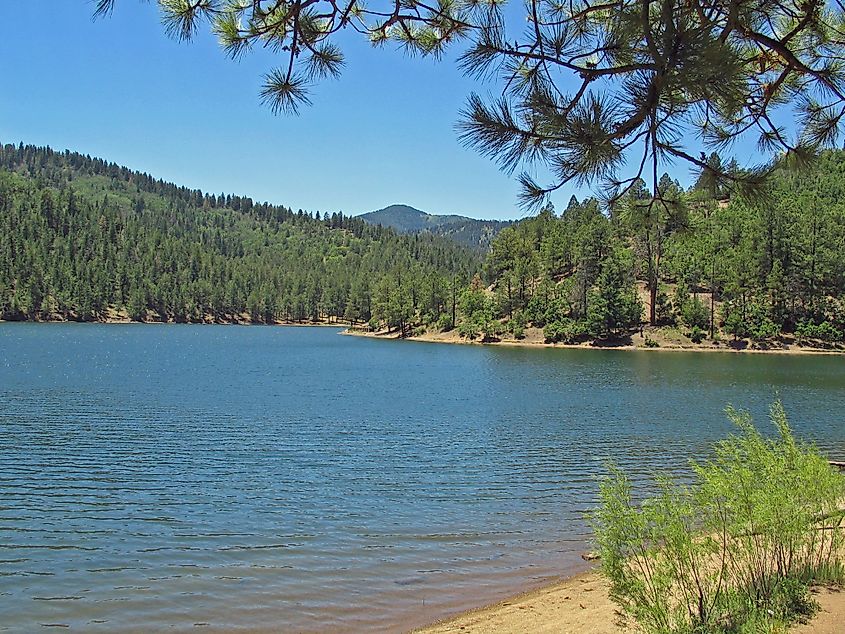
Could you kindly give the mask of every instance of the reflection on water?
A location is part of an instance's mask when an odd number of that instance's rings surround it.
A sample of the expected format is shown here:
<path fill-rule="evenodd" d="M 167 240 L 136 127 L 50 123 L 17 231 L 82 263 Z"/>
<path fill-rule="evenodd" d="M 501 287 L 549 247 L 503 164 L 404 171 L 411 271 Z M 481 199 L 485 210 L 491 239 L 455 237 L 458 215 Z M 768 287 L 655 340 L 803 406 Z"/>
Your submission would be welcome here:
<path fill-rule="evenodd" d="M 203 627 L 314 631 L 395 630 L 413 626 L 557 575 L 579 571 L 587 532 L 582 515 L 593 504 L 596 478 L 611 459 L 641 478 L 656 469 L 680 469 L 730 428 L 722 412 L 728 402 L 761 416 L 779 393 L 797 430 L 836 457 L 845 457 L 845 359 L 464 347 L 339 337 L 334 329 L 198 326 L 4 325 L 0 326 L 0 629 L 28 631 L 40 626 L 65 625 L 89 631 Z"/>

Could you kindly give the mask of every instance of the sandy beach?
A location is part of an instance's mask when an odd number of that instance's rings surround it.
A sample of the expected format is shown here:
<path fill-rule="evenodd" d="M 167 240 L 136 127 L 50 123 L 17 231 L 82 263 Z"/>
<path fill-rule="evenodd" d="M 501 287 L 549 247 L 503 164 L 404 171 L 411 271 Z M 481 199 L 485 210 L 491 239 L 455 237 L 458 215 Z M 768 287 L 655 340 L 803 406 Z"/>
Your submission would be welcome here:
<path fill-rule="evenodd" d="M 598 572 L 588 572 L 487 606 L 478 608 L 414 631 L 419 634 L 522 634 L 526 632 L 566 634 L 615 634 L 626 631 L 617 624 L 618 618 L 617 609 L 608 596 L 608 586 Z M 814 588 L 813 593 L 821 608 L 818 614 L 808 623 L 795 626 L 792 630 L 795 634 L 842 634 L 845 621 L 845 591 L 826 588 Z"/>
<path fill-rule="evenodd" d="M 616 624 L 616 608 L 609 599 L 607 583 L 595 572 L 588 572 L 499 602 L 495 604 L 469 611 L 451 619 L 441 621 L 415 631 L 421 634 L 472 633 L 520 634 L 527 632 L 565 634 L 579 632 L 590 632 L 596 634 L 609 634 L 622 631 Z"/>

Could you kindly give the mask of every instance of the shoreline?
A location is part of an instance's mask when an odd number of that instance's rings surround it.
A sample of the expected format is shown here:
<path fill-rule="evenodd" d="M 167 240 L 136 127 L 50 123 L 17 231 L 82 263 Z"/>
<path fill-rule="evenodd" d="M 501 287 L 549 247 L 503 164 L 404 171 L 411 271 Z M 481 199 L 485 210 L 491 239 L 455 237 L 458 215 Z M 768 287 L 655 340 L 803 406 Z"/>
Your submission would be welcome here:
<path fill-rule="evenodd" d="M 574 344 L 550 343 L 534 339 L 501 339 L 493 341 L 469 340 L 458 335 L 456 331 L 432 332 L 400 338 L 397 332 L 373 331 L 364 330 L 362 326 L 336 321 L 285 321 L 263 322 L 246 319 L 211 319 L 203 321 L 146 320 L 134 321 L 124 317 L 110 317 L 90 320 L 60 319 L 16 320 L 0 320 L 0 324 L 60 324 L 64 323 L 100 325 L 198 325 L 310 327 L 328 327 L 342 329 L 339 334 L 385 340 L 399 340 L 413 342 L 473 346 L 506 347 L 516 348 L 621 351 L 676 352 L 746 354 L 815 355 L 835 356 L 845 354 L 845 348 L 818 348 L 785 344 L 781 347 L 761 348 L 748 346 L 743 348 L 728 345 L 664 343 L 658 346 L 638 345 L 634 343 L 606 343 L 586 342 Z"/>
<path fill-rule="evenodd" d="M 617 624 L 616 606 L 609 599 L 609 587 L 598 571 L 594 568 L 572 576 L 556 578 L 536 588 L 516 594 L 491 604 L 483 605 L 436 621 L 422 627 L 411 630 L 410 634 L 445 634 L 454 632 L 469 633 L 495 632 L 506 634 L 521 634 L 526 631 L 537 632 L 588 632 L 598 634 L 614 634 L 621 631 Z"/>
<path fill-rule="evenodd" d="M 247 320 L 232 319 L 228 320 L 190 321 L 176 321 L 172 320 L 166 321 L 156 320 L 134 321 L 127 318 L 107 318 L 103 319 L 82 320 L 68 319 L 16 320 L 6 320 L 0 319 L 0 324 L 78 324 L 101 325 L 194 325 L 198 326 L 211 325 L 238 326 L 282 326 L 305 327 L 327 327 L 349 329 L 349 322 L 332 322 L 324 320 L 318 322 L 306 321 L 301 322 L 289 321 L 262 322 Z"/>
<path fill-rule="evenodd" d="M 479 340 L 468 340 L 457 335 L 454 331 L 439 333 L 429 333 L 400 338 L 396 332 L 369 332 L 353 327 L 348 327 L 339 334 L 386 340 L 399 340 L 415 342 L 475 346 L 504 347 L 547 349 L 597 350 L 608 351 L 688 352 L 701 353 L 756 354 L 807 355 L 825 355 L 830 356 L 845 355 L 845 350 L 804 347 L 760 348 L 737 348 L 729 346 L 699 345 L 662 345 L 655 347 L 634 344 L 604 345 L 595 345 L 591 343 L 568 344 L 526 340 L 504 340 L 483 342 Z"/>
<path fill-rule="evenodd" d="M 594 567 L 586 572 L 556 579 L 538 588 L 516 594 L 491 604 L 482 605 L 411 630 L 408 634 L 522 634 L 528 631 L 539 633 L 563 633 L 618 634 L 625 631 L 619 624 L 619 608 L 610 600 L 608 583 Z M 839 634 L 845 614 L 845 591 L 825 586 L 815 586 L 810 590 L 821 608 L 808 622 L 794 625 L 790 629 L 791 634 Z"/>

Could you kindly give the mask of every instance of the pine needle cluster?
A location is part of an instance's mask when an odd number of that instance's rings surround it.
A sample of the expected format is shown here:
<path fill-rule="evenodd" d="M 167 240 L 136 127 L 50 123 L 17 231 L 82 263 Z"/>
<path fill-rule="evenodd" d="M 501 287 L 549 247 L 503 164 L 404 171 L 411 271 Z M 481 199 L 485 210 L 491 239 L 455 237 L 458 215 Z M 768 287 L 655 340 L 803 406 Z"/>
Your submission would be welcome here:
<path fill-rule="evenodd" d="M 202 23 L 208 23 L 225 51 L 235 59 L 256 46 L 279 52 L 285 62 L 266 74 L 260 98 L 275 112 L 294 113 L 310 103 L 309 90 L 322 78 L 338 76 L 346 60 L 336 38 L 342 30 L 357 31 L 375 45 L 393 42 L 412 54 L 439 56 L 456 40 L 466 42 L 459 62 L 466 73 L 494 81 L 501 94 L 488 100 L 472 94 L 458 124 L 463 142 L 498 161 L 507 172 L 541 163 L 550 170 L 552 183 L 538 184 L 527 172 L 521 175 L 524 205 L 539 209 L 549 193 L 568 183 L 598 185 L 612 201 L 644 178 L 656 189 L 659 169 L 679 161 L 747 193 L 753 193 L 777 163 L 802 167 L 821 149 L 838 143 L 845 106 L 844 56 L 845 10 L 841 4 L 814 0 L 526 0 L 521 8 L 502 0 L 196 0 L 159 0 L 166 31 L 178 39 L 191 39 Z M 733 173 L 715 170 L 702 151 L 729 152 L 734 141 L 754 135 L 763 157 L 759 164 Z M 98 0 L 97 14 L 109 13 L 116 0 Z M 513 24 L 519 10 L 523 30 L 514 34 Z"/>

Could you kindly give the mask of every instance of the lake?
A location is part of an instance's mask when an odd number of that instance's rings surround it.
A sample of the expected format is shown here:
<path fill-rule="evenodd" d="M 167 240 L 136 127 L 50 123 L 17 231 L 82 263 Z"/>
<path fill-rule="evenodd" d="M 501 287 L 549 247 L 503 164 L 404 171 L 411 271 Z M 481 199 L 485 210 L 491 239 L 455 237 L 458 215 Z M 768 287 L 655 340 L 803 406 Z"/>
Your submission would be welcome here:
<path fill-rule="evenodd" d="M 769 405 L 779 394 L 798 434 L 814 441 L 832 457 L 845 458 L 845 357 L 535 349 L 427 344 L 341 336 L 332 328 L 153 325 L 0 324 L 0 631 L 29 631 L 46 626 L 67 626 L 87 631 L 175 629 L 317 631 L 400 631 L 582 569 L 588 531 L 583 517 L 594 501 L 598 478 L 612 459 L 640 480 L 655 470 L 684 470 L 689 457 L 706 455 L 708 444 L 731 431 L 723 410 L 728 403 L 750 410 L 762 424 Z"/>

